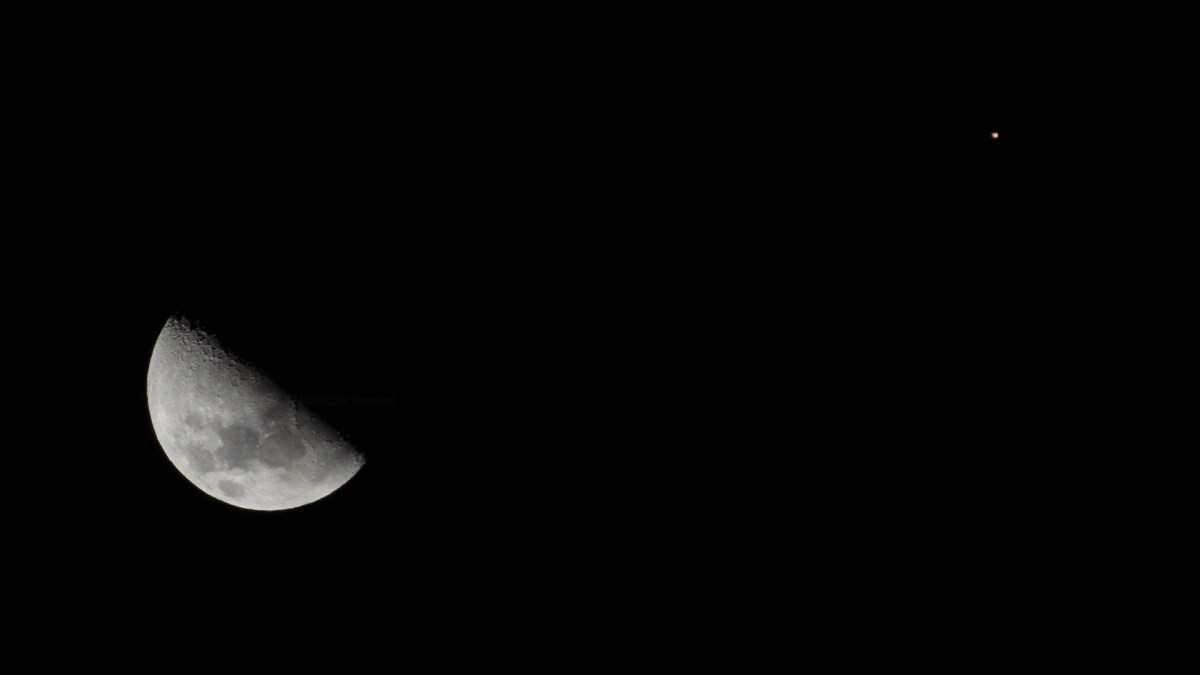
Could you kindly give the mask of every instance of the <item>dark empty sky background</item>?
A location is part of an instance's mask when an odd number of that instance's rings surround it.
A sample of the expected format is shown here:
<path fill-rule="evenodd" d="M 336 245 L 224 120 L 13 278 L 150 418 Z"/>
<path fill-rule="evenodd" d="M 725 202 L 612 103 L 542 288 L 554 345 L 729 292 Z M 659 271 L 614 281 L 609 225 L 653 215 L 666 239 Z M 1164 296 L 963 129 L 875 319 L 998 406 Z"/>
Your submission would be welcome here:
<path fill-rule="evenodd" d="M 317 661 L 341 668 L 382 657 L 389 666 L 538 660 L 580 665 L 604 658 L 758 657 L 773 643 L 802 661 L 835 644 L 846 660 L 877 658 L 863 644 L 905 643 L 910 651 L 982 669 L 1025 663 L 1128 596 L 1155 595 L 1144 570 L 1168 559 L 1176 500 L 1161 430 L 1173 411 L 1159 378 L 1173 332 L 1165 298 L 1175 272 L 1157 235 L 1183 178 L 1168 168 L 1182 147 L 1173 40 L 1159 24 L 1116 26 L 984 12 L 950 15 L 632 18 L 614 23 L 518 16 L 339 22 L 310 17 L 210 32 L 155 25 L 131 42 L 80 26 L 43 28 L 8 57 L 6 145 L 11 146 L 5 278 L 17 425 L 30 435 L 9 449 L 33 459 L 12 512 L 22 624 L 54 654 L 86 643 L 87 658 L 135 658 L 149 642 L 183 659 Z M 374 399 L 320 410 L 369 454 L 366 469 L 330 498 L 291 512 L 246 512 L 208 498 L 175 471 L 157 445 L 145 406 L 145 372 L 158 329 L 176 311 L 204 321 L 302 395 Z"/>

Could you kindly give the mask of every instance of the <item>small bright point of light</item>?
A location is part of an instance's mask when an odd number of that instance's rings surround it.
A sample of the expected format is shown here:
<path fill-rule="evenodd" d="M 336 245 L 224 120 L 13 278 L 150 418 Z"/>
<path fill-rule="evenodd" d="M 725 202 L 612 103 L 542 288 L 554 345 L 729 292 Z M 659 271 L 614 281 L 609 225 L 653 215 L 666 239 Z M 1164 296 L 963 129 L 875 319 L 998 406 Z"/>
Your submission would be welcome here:
<path fill-rule="evenodd" d="M 999 133 L 997 132 L 991 132 L 990 137 L 995 140 L 999 138 Z"/>

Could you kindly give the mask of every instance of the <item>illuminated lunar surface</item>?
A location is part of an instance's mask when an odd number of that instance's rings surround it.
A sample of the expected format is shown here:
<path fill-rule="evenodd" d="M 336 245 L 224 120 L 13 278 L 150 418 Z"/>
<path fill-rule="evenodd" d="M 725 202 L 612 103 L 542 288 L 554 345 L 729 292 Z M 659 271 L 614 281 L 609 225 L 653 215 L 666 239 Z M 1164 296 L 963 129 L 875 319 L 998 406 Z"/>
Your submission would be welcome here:
<path fill-rule="evenodd" d="M 210 496 L 238 507 L 256 510 L 283 510 L 315 502 L 340 488 L 364 465 L 364 457 L 344 438 L 252 365 L 227 352 L 213 336 L 180 317 L 173 317 L 162 329 L 152 354 L 147 377 L 147 397 L 153 428 L 168 458 L 187 479 Z"/>

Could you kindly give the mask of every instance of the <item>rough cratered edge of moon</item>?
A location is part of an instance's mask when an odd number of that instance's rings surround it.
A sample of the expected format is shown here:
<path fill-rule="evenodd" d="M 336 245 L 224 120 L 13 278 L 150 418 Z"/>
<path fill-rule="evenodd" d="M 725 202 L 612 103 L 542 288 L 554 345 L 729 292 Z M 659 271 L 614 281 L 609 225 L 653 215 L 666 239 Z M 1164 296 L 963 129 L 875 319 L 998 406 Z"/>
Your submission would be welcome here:
<path fill-rule="evenodd" d="M 217 339 L 181 315 L 167 320 L 153 350 L 147 375 L 147 400 L 155 433 L 169 460 L 189 481 L 214 498 L 239 507 L 256 510 L 279 510 L 293 508 L 317 501 L 341 487 L 364 465 L 364 458 L 349 442 L 253 365 L 228 352 Z"/>

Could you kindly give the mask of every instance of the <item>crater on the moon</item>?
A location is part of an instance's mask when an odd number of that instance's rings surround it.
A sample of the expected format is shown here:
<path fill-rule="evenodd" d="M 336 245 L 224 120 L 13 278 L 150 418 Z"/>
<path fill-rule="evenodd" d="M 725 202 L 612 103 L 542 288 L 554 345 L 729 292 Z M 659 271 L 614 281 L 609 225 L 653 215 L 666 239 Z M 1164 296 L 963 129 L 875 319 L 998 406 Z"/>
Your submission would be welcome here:
<path fill-rule="evenodd" d="M 244 488 L 240 485 L 230 480 L 222 480 L 218 482 L 218 486 L 221 492 L 233 498 L 238 498 L 243 496 L 245 492 Z"/>

